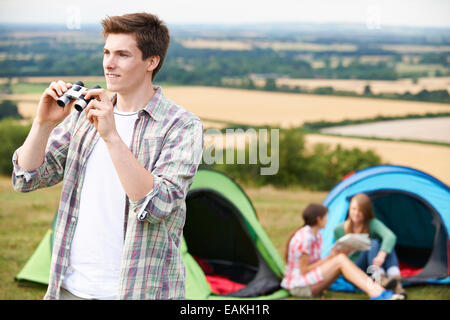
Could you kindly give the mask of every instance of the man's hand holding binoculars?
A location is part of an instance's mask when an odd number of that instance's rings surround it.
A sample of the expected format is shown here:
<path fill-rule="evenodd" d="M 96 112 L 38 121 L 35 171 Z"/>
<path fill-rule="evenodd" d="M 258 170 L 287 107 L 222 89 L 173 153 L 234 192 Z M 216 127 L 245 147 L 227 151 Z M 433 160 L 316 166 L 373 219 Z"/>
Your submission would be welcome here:
<path fill-rule="evenodd" d="M 43 125 L 51 127 L 55 127 L 57 124 L 63 120 L 69 115 L 74 101 L 71 101 L 65 108 L 61 108 L 56 101 L 66 92 L 72 87 L 72 83 L 66 83 L 61 80 L 56 82 L 52 82 L 49 86 L 44 92 L 40 99 L 35 120 L 39 125 Z"/>
<path fill-rule="evenodd" d="M 35 121 L 41 126 L 51 130 L 60 122 L 66 118 L 70 113 L 75 102 L 75 107 L 80 113 L 85 109 L 87 119 L 95 126 L 102 138 L 106 141 L 117 137 L 112 103 L 106 93 L 104 89 L 97 85 L 90 89 L 85 88 L 82 81 L 77 81 L 73 84 L 60 80 L 50 84 L 41 97 Z"/>

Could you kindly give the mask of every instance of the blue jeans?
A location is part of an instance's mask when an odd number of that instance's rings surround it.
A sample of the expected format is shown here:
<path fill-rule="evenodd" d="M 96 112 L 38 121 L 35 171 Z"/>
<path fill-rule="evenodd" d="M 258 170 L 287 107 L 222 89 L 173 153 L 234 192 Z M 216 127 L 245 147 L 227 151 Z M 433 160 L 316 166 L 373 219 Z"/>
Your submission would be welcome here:
<path fill-rule="evenodd" d="M 368 274 L 368 268 L 373 264 L 372 261 L 377 255 L 380 249 L 381 244 L 378 239 L 371 239 L 371 246 L 370 250 L 362 251 L 356 261 L 355 264 L 361 269 Z M 381 267 L 386 271 L 393 266 L 399 267 L 397 255 L 393 249 L 390 254 L 387 255 L 385 261 Z"/>

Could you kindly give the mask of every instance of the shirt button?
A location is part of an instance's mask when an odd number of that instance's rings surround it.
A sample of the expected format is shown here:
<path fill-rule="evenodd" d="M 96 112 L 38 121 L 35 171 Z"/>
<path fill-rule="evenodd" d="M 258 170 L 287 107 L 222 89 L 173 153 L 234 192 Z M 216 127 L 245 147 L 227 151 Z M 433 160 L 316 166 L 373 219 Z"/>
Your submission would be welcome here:
<path fill-rule="evenodd" d="M 70 249 L 70 245 L 66 245 L 67 246 L 65 247 L 68 251 Z"/>
<path fill-rule="evenodd" d="M 71 220 L 73 223 L 76 222 L 76 218 L 74 217 L 72 217 Z"/>

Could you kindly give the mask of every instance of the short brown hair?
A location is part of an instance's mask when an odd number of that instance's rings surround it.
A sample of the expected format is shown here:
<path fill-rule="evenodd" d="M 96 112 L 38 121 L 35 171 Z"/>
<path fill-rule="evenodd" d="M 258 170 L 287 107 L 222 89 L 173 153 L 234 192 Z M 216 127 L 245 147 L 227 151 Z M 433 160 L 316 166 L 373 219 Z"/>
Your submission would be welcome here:
<path fill-rule="evenodd" d="M 328 212 L 328 208 L 327 207 L 320 204 L 316 204 L 312 203 L 314 204 L 309 204 L 304 210 L 302 214 L 304 225 L 314 226 L 319 222 L 317 221 L 319 217 L 323 217 Z"/>
<path fill-rule="evenodd" d="M 144 60 L 151 56 L 159 56 L 160 60 L 158 65 L 152 73 L 152 81 L 162 66 L 169 47 L 170 39 L 169 30 L 162 20 L 161 20 L 155 15 L 143 12 L 141 13 L 137 13 L 125 14 L 121 16 L 109 16 L 102 20 L 103 30 L 102 32 L 105 38 L 110 34 L 134 34 L 138 47 L 142 53 L 142 60 Z"/>
<path fill-rule="evenodd" d="M 318 218 L 321 217 L 325 216 L 328 212 L 328 208 L 327 207 L 320 204 L 316 204 L 312 203 L 307 206 L 304 210 L 302 214 L 303 221 L 304 223 L 302 227 L 307 226 L 315 226 L 318 222 Z M 286 244 L 285 252 L 285 256 L 284 256 L 286 263 L 288 262 L 289 246 L 290 242 L 296 233 L 299 229 L 300 228 L 296 228 L 290 236 Z"/>

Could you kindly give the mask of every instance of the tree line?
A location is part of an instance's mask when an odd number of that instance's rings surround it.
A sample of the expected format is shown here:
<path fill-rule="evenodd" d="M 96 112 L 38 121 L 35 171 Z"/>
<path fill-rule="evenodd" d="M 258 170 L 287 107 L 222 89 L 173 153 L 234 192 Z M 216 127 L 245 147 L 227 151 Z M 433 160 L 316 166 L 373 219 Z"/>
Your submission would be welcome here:
<path fill-rule="evenodd" d="M 157 77 L 157 81 L 176 84 L 195 85 L 221 85 L 222 77 L 248 77 L 251 73 L 262 74 L 272 73 L 294 78 L 326 78 L 351 79 L 395 80 L 401 77 L 392 65 L 401 61 L 401 54 L 376 48 L 367 48 L 363 45 L 359 46 L 357 50 L 350 52 L 329 51 L 317 52 L 287 51 L 277 51 L 269 48 L 265 49 L 258 48 L 242 51 L 186 48 L 179 41 L 175 40 L 171 44 L 166 58 L 165 65 Z M 41 36 L 37 38 L 9 41 L 5 44 L 0 44 L 0 52 L 7 56 L 0 61 L 0 77 L 44 76 L 61 75 L 103 75 L 102 63 L 103 41 L 88 39 L 73 41 Z M 447 55 L 442 53 L 423 55 L 419 63 L 436 63 L 448 67 Z M 381 61 L 374 63 L 360 63 L 357 58 L 362 55 L 388 55 L 393 57 L 391 62 Z M 309 60 L 301 56 L 307 52 L 313 60 L 325 61 L 325 66 L 318 68 L 313 68 Z M 337 67 L 330 67 L 330 60 L 331 56 L 340 58 Z M 344 65 L 341 60 L 346 57 L 356 58 L 350 64 Z M 424 76 L 427 72 L 418 72 L 415 76 Z"/>
<path fill-rule="evenodd" d="M 278 187 L 298 186 L 310 190 L 329 190 L 350 173 L 382 163 L 380 156 L 371 150 L 363 151 L 357 148 L 347 149 L 338 144 L 335 148 L 327 144 L 317 144 L 310 150 L 306 148 L 305 139 L 305 131 L 301 128 L 292 128 L 280 131 L 278 156 L 279 162 L 279 168 L 277 173 L 273 175 L 261 175 L 261 168 L 269 166 L 261 163 L 258 159 L 257 164 L 244 163 L 246 164 L 226 164 L 225 159 L 222 164 L 214 164 L 210 165 L 202 163 L 200 168 L 212 168 L 225 173 L 244 186 L 257 186 L 272 185 Z M 245 159 L 249 159 L 249 146 L 245 150 Z M 221 150 L 224 157 L 229 150 Z M 234 150 L 234 159 L 237 159 L 237 150 Z M 271 151 L 270 142 L 267 149 Z"/>
<path fill-rule="evenodd" d="M 444 89 L 432 90 L 423 89 L 415 94 L 408 91 L 401 93 L 383 93 L 373 94 L 370 85 L 366 85 L 362 94 L 352 91 L 337 90 L 330 86 L 324 87 L 319 87 L 312 89 L 306 89 L 299 86 L 292 86 L 284 85 L 278 86 L 276 83 L 276 79 L 272 78 L 266 79 L 264 86 L 260 87 L 256 86 L 253 80 L 246 78 L 239 81 L 233 84 L 222 84 L 222 86 L 252 90 L 270 91 L 292 93 L 302 93 L 324 95 L 347 96 L 362 97 L 366 97 L 386 99 L 411 100 L 416 101 L 439 102 L 446 103 L 450 103 L 450 96 L 448 90 Z"/>

